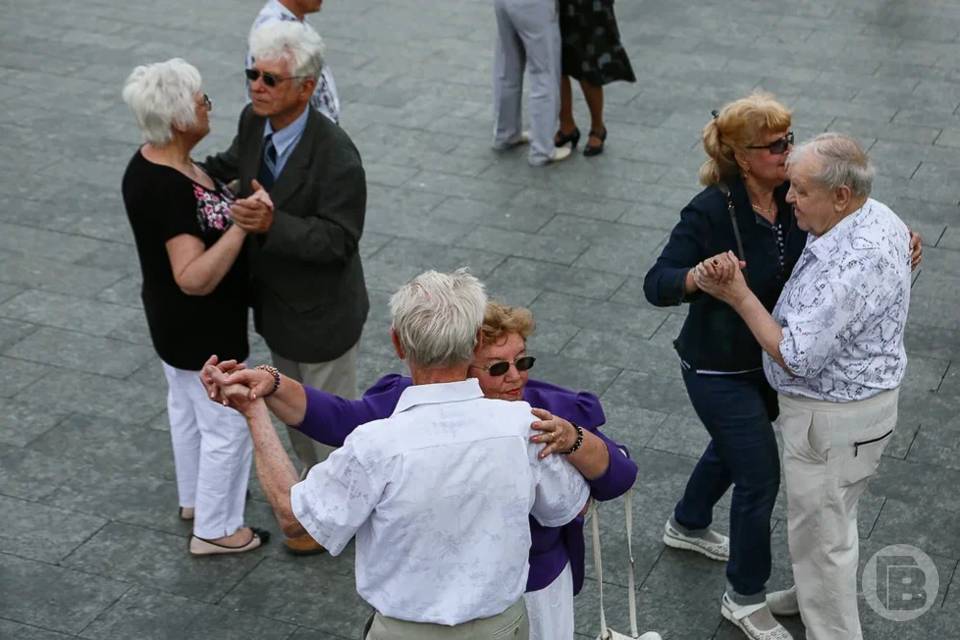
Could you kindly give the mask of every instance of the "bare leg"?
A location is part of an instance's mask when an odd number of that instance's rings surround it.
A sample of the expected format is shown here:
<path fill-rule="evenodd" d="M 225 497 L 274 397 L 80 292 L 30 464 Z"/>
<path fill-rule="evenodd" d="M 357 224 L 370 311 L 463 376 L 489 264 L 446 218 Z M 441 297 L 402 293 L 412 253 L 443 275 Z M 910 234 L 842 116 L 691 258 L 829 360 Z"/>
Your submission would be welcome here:
<path fill-rule="evenodd" d="M 592 134 L 595 132 L 602 135 L 606 130 L 603 115 L 604 98 L 602 85 L 594 85 L 584 80 L 580 80 L 580 85 L 589 109 L 591 118 L 590 135 L 588 141 L 588 145 L 595 146 L 600 146 L 604 143 L 601 138 Z"/>
<path fill-rule="evenodd" d="M 569 135 L 576 129 L 576 125 L 573 113 L 572 102 L 572 91 L 570 77 L 566 75 L 561 76 L 560 93 L 560 102 L 559 125 L 558 135 Z"/>

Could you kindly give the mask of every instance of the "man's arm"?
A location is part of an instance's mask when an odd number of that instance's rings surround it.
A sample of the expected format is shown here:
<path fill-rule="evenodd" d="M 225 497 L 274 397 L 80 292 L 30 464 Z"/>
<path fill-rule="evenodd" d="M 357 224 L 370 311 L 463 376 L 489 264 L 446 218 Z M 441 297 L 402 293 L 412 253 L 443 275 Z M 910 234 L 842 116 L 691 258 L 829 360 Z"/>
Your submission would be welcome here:
<path fill-rule="evenodd" d="M 277 520 L 285 535 L 289 537 L 299 536 L 307 532 L 294 515 L 291 502 L 291 489 L 298 481 L 298 474 L 286 453 L 269 418 L 269 413 L 263 400 L 256 400 L 246 408 L 245 413 L 253 442 L 256 471 L 261 486 L 274 511 Z"/>

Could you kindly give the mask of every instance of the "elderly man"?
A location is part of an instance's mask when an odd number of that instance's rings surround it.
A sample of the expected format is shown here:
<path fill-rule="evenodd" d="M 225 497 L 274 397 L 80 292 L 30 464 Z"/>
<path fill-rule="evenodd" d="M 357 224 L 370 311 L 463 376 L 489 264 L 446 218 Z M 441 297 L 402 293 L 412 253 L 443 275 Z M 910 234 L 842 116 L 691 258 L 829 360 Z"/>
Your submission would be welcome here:
<path fill-rule="evenodd" d="M 312 29 L 306 21 L 306 15 L 320 11 L 322 0 L 268 0 L 262 8 L 255 19 L 251 30 L 251 34 L 263 25 L 278 21 L 294 21 L 299 22 Z M 339 123 L 340 104 L 333 75 L 328 64 L 324 64 L 320 74 L 310 102 L 312 107 L 330 119 L 335 123 Z M 248 51 L 246 59 L 247 68 L 253 68 L 254 61 L 252 52 Z"/>
<path fill-rule="evenodd" d="M 486 399 L 476 378 L 466 379 L 482 327 L 486 298 L 481 283 L 463 270 L 448 274 L 426 271 L 391 297 L 392 339 L 396 352 L 409 366 L 413 385 L 404 390 L 391 416 L 356 428 L 342 445 L 300 483 L 275 434 L 263 399 L 242 400 L 236 405 L 247 417 L 253 438 L 258 477 L 282 527 L 289 536 L 308 532 L 336 556 L 355 534 L 357 592 L 376 609 L 367 640 L 439 638 L 475 639 L 528 638 L 528 625 L 522 597 L 528 573 L 527 554 L 531 542 L 528 514 L 548 528 L 571 522 L 584 508 L 589 495 L 587 484 L 573 466 L 556 456 L 539 459 L 539 444 L 530 442 L 531 408 L 526 402 Z M 224 375 L 211 364 L 204 373 L 222 381 Z"/>
<path fill-rule="evenodd" d="M 907 363 L 903 341 L 910 296 L 909 230 L 888 207 L 869 197 L 874 171 L 859 143 L 846 136 L 828 132 L 795 149 L 787 162 L 791 186 L 786 199 L 792 204 L 799 227 L 810 234 L 806 246 L 771 315 L 748 289 L 738 268 L 725 270 L 733 277 L 725 283 L 698 268 L 695 278 L 699 287 L 730 304 L 743 318 L 763 348 L 765 374 L 778 393 L 783 440 L 783 466 L 787 490 L 789 545 L 796 587 L 767 595 L 771 611 L 781 615 L 801 613 L 809 640 L 856 640 L 862 638 L 857 605 L 858 534 L 856 517 L 858 500 L 876 471 L 896 424 L 898 391 Z M 730 254 L 714 258 L 735 267 L 736 259 Z"/>
<path fill-rule="evenodd" d="M 251 235 L 245 247 L 252 279 L 255 327 L 269 345 L 275 366 L 289 377 L 340 395 L 356 398 L 356 350 L 369 305 L 358 247 L 364 224 L 366 197 L 365 177 L 359 154 L 346 132 L 309 107 L 323 64 L 321 39 L 312 29 L 296 21 L 271 21 L 253 32 L 249 43 L 255 62 L 246 72 L 252 101 L 241 113 L 237 136 L 228 151 L 206 159 L 208 173 L 223 181 L 239 179 L 241 197 L 231 208 L 234 222 Z M 304 472 L 326 455 L 314 442 L 292 429 L 289 435 Z M 310 537 L 287 541 L 287 548 L 296 554 L 322 551 Z M 250 196 L 260 183 L 271 197 Z"/>

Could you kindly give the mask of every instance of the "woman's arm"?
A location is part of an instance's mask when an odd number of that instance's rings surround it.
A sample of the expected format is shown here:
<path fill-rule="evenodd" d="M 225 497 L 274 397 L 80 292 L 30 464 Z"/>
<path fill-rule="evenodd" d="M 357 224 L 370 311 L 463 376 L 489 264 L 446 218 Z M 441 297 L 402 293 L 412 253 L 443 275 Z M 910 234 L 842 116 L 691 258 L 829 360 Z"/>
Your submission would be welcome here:
<path fill-rule="evenodd" d="M 681 213 L 681 219 L 671 232 L 669 239 L 657 260 L 647 273 L 644 280 L 644 294 L 648 301 L 655 306 L 668 306 L 677 305 L 687 300 L 698 291 L 690 270 L 703 259 L 702 243 L 706 235 L 706 214 L 688 205 Z"/>
<path fill-rule="evenodd" d="M 194 235 L 180 234 L 169 239 L 165 244 L 175 282 L 185 294 L 196 296 L 208 295 L 216 288 L 230 269 L 243 246 L 247 233 L 233 224 L 209 249 L 205 249 L 203 241 Z"/>

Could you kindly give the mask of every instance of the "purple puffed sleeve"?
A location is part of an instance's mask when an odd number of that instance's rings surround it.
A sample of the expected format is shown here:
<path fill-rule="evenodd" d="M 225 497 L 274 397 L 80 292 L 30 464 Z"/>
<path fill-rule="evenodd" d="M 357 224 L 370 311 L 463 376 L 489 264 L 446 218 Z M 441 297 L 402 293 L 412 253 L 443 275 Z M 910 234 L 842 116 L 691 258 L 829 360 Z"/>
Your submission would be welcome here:
<path fill-rule="evenodd" d="M 607 447 L 609 454 L 609 464 L 607 470 L 597 478 L 587 481 L 591 491 L 591 496 L 599 501 L 611 500 L 624 494 L 634 484 L 638 471 L 637 465 L 629 456 L 627 449 L 610 439 L 595 427 L 584 427 L 600 438 Z"/>
<path fill-rule="evenodd" d="M 390 374 L 383 377 L 358 400 L 351 400 L 305 385 L 306 399 L 306 407 L 304 419 L 297 428 L 310 438 L 327 445 L 339 447 L 350 433 L 359 426 L 371 421 L 388 417 L 392 414 L 403 390 L 411 384 L 411 379 L 395 374 Z"/>

